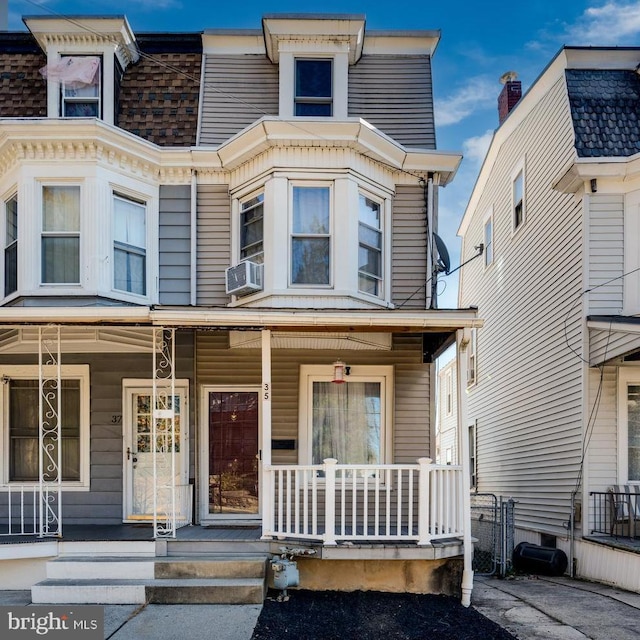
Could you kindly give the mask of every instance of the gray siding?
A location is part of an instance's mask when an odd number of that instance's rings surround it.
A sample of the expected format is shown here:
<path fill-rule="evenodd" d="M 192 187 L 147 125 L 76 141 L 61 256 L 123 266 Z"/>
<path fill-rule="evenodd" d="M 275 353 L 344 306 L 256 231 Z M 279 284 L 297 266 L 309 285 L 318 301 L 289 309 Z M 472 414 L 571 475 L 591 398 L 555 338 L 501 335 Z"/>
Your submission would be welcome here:
<path fill-rule="evenodd" d="M 395 365 L 395 402 L 393 436 L 393 461 L 397 463 L 414 462 L 421 456 L 431 456 L 432 437 L 431 402 L 431 365 L 421 363 L 422 343 L 420 336 L 394 336 L 392 351 L 353 351 L 348 354 L 349 364 Z M 335 361 L 335 351 L 318 350 L 273 349 L 272 354 L 272 432 L 273 438 L 298 439 L 299 366 L 305 364 L 330 364 Z M 228 349 L 228 335 L 224 332 L 198 333 L 197 340 L 197 384 L 226 385 L 261 385 L 261 354 L 259 349 Z M 298 463 L 298 451 L 273 451 L 273 463 Z"/>
<path fill-rule="evenodd" d="M 615 325 L 611 324 L 610 329 L 599 330 L 589 329 L 589 361 L 592 366 L 620 357 L 640 349 L 640 335 L 633 333 L 618 331 L 615 330 Z"/>
<path fill-rule="evenodd" d="M 84 425 L 80 428 L 90 430 L 90 491 L 76 492 L 63 492 L 63 518 L 65 524 L 98 524 L 113 525 L 122 523 L 123 515 L 123 441 L 125 424 L 116 422 L 123 414 L 123 378 L 137 378 L 152 379 L 152 354 L 131 353 L 127 354 L 63 354 L 62 360 L 63 364 L 88 364 L 90 369 L 90 425 Z M 193 379 L 193 333 L 183 331 L 177 338 L 176 377 Z M 37 364 L 37 358 L 29 356 L 3 356 L 0 361 L 5 364 Z M 191 445 L 190 477 L 194 476 L 193 469 L 195 425 L 193 411 L 195 404 L 190 398 Z M 193 396 L 193 385 L 190 381 L 190 395 Z"/>
<path fill-rule="evenodd" d="M 225 291 L 225 269 L 231 265 L 230 208 L 230 199 L 227 185 L 199 185 L 197 193 L 198 204 L 197 209 L 197 304 L 208 306 L 224 306 L 231 300 Z"/>
<path fill-rule="evenodd" d="M 588 295 L 589 305 L 589 314 L 621 314 L 623 306 L 623 280 L 620 276 L 624 273 L 624 196 L 620 194 L 590 195 L 589 206 L 589 280 L 588 286 L 591 290 Z"/>
<path fill-rule="evenodd" d="M 572 126 L 563 80 L 557 81 L 500 147 L 464 240 L 462 260 L 469 259 L 482 238 L 484 216 L 494 207 L 494 264 L 485 270 L 482 260 L 471 261 L 461 272 L 460 306 L 477 305 L 485 324 L 478 332 L 477 353 L 477 384 L 468 390 L 468 424 L 477 420 L 478 490 L 514 497 L 517 501 L 517 524 L 565 535 L 564 523 L 568 520 L 571 494 L 579 476 L 582 435 L 582 363 L 572 350 L 582 353 L 582 255 L 583 235 L 581 199 L 554 191 L 550 186 L 555 176 L 574 159 Z M 512 230 L 511 176 L 523 158 L 526 162 L 525 179 L 526 223 L 515 235 Z"/>
<path fill-rule="evenodd" d="M 349 68 L 348 95 L 348 116 L 363 118 L 400 143 L 409 147 L 436 148 L 432 89 L 431 60 L 429 56 L 402 56 L 364 55 L 357 64 Z"/>
<path fill-rule="evenodd" d="M 159 216 L 159 303 L 167 305 L 189 305 L 191 292 L 191 188 L 187 185 L 182 186 L 160 186 Z"/>
<path fill-rule="evenodd" d="M 424 309 L 426 304 L 425 292 L 426 270 L 426 228 L 423 189 L 418 186 L 398 185 L 393 203 L 392 228 L 392 302 L 398 307 L 406 309 Z"/>
<path fill-rule="evenodd" d="M 205 72 L 200 133 L 198 143 L 202 145 L 219 145 L 264 115 L 278 115 L 279 107 L 278 67 L 274 65 L 264 55 L 206 55 L 204 68 Z"/>

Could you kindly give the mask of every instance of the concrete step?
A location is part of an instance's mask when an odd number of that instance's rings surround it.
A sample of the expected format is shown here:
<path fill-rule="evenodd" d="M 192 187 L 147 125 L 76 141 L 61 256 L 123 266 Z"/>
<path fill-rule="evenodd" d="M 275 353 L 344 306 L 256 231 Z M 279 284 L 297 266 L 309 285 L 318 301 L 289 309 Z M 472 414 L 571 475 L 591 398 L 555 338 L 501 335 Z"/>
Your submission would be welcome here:
<path fill-rule="evenodd" d="M 248 554 L 268 554 L 270 550 L 270 541 L 266 540 L 245 540 L 240 539 L 236 540 L 170 540 L 166 541 L 167 555 L 170 556 L 205 555 L 220 554 L 241 555 Z"/>
<path fill-rule="evenodd" d="M 46 563 L 46 578 L 60 580 L 66 579 L 117 580 L 125 578 L 131 580 L 146 580 L 155 578 L 154 572 L 156 557 L 133 558 L 129 557 L 98 557 L 79 556 L 75 557 L 59 557 Z"/>
<path fill-rule="evenodd" d="M 265 580 L 258 578 L 245 578 L 229 579 L 210 578 L 208 579 L 156 579 L 148 581 L 130 580 L 63 580 L 47 579 L 33 586 L 31 592 L 32 604 L 141 604 L 146 603 L 181 604 L 257 604 L 263 602 L 265 594 Z"/>
<path fill-rule="evenodd" d="M 219 578 L 259 578 L 264 579 L 266 570 L 267 555 L 255 556 L 248 555 L 242 556 L 223 555 L 218 557 L 204 556 L 190 556 L 186 557 L 170 556 L 162 558 L 156 558 L 154 578 L 159 579 L 167 579 L 176 578 L 180 579 Z"/>

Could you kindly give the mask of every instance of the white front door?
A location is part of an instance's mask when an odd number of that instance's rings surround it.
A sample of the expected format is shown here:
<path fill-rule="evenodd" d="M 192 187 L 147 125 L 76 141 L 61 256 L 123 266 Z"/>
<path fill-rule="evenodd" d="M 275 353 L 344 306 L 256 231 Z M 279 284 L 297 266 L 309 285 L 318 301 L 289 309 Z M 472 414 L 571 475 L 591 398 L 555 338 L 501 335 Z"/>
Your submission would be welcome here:
<path fill-rule="evenodd" d="M 176 393 L 170 406 L 175 412 L 174 424 L 176 444 L 174 449 L 171 437 L 164 429 L 166 418 L 158 418 L 155 448 L 156 461 L 154 478 L 154 444 L 152 440 L 152 386 L 136 387 L 125 387 L 124 400 L 124 423 L 125 448 L 124 455 L 124 521 L 154 520 L 154 499 L 156 508 L 159 513 L 166 512 L 168 506 L 160 504 L 162 493 L 157 492 L 157 486 L 171 484 L 171 473 L 175 471 L 176 501 L 177 510 L 180 514 L 190 511 L 190 504 L 179 504 L 190 496 L 189 492 L 180 490 L 188 485 L 188 421 L 187 390 L 185 386 L 176 384 Z M 171 459 L 175 454 L 175 460 Z"/>

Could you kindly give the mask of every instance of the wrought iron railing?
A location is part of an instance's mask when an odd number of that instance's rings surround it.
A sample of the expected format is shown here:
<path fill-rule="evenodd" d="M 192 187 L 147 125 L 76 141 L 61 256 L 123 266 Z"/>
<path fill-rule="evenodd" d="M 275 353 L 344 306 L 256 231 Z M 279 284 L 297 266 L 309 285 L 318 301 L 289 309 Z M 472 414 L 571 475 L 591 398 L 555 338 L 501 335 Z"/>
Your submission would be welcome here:
<path fill-rule="evenodd" d="M 591 502 L 590 525 L 590 533 L 620 538 L 632 538 L 640 536 L 640 495 L 631 493 L 619 493 L 611 491 L 604 492 L 590 492 Z"/>
<path fill-rule="evenodd" d="M 0 510 L 0 536 L 13 536 L 28 535 L 33 536 L 39 534 L 39 499 L 40 491 L 37 485 L 26 486 L 16 485 L 0 485 L 0 502 L 2 506 Z"/>
<path fill-rule="evenodd" d="M 339 465 L 335 459 L 328 459 L 318 465 L 271 465 L 267 469 L 269 492 L 263 520 L 263 534 L 270 536 L 317 540 L 327 545 L 334 545 L 339 541 L 365 541 L 388 540 L 411 541 L 423 546 L 437 539 L 461 537 L 463 532 L 462 501 L 462 469 L 458 466 L 432 464 L 430 459 L 422 458 L 414 465 Z"/>

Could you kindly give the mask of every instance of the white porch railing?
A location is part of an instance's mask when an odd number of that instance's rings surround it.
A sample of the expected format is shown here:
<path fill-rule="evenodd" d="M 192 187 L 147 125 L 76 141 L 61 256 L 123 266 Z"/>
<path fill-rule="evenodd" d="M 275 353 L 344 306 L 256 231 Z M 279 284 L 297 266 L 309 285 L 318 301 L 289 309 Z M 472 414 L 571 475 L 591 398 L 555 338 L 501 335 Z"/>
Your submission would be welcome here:
<path fill-rule="evenodd" d="M 317 465 L 271 465 L 264 470 L 269 477 L 266 485 L 272 489 L 267 496 L 263 520 L 263 536 L 318 540 L 325 545 L 335 545 L 339 540 L 362 541 L 390 540 L 414 541 L 419 545 L 426 545 L 437 539 L 462 537 L 463 530 L 462 467 L 432 464 L 429 458 L 420 458 L 416 464 L 388 465 L 339 465 L 335 459 L 328 459 Z"/>
<path fill-rule="evenodd" d="M 0 510 L 0 536 L 12 536 L 27 535 L 34 536 L 40 534 L 39 523 L 39 501 L 40 491 L 38 486 L 2 485 L 0 489 L 0 502 L 2 506 Z"/>

